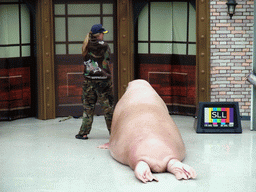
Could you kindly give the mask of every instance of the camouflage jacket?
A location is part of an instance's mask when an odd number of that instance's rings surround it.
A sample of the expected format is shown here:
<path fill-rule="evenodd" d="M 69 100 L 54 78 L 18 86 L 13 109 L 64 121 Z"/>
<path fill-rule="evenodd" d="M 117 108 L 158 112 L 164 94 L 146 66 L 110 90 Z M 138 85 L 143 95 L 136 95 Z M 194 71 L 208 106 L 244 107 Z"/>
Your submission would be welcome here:
<path fill-rule="evenodd" d="M 94 39 L 89 41 L 87 46 L 88 52 L 86 56 L 84 58 L 84 74 L 85 78 L 92 79 L 107 79 L 111 78 L 111 74 L 109 66 L 110 60 L 110 49 L 108 44 L 103 41 L 97 40 L 98 39 Z"/>

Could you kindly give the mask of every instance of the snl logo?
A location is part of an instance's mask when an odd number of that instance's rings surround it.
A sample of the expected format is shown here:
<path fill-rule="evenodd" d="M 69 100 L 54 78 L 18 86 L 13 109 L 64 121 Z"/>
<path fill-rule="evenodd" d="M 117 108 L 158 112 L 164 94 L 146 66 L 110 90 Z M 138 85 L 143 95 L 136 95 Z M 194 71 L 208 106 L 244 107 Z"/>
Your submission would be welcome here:
<path fill-rule="evenodd" d="M 225 111 L 212 111 L 211 114 L 211 118 L 214 119 L 226 119 L 227 117 L 227 112 Z"/>

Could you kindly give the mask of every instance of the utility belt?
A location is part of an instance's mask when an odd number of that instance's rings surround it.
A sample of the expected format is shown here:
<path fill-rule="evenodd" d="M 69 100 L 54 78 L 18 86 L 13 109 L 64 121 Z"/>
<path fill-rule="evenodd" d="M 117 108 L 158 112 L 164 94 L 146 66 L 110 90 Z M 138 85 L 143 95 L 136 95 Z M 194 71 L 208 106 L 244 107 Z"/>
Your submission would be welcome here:
<path fill-rule="evenodd" d="M 100 67 L 98 63 L 97 62 L 90 59 L 89 60 L 84 62 L 85 69 L 85 73 L 84 74 L 85 78 L 95 80 L 100 80 L 109 79 L 109 77 L 107 73 L 102 69 Z"/>
<path fill-rule="evenodd" d="M 110 79 L 106 76 L 85 76 L 86 79 L 91 80 L 105 80 Z"/>

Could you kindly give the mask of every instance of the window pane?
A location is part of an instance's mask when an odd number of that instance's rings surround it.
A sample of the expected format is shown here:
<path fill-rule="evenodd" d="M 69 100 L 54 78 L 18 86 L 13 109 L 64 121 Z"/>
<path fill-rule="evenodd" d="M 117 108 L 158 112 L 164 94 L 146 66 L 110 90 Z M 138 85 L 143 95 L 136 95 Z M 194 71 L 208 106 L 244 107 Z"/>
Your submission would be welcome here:
<path fill-rule="evenodd" d="M 66 25 L 65 18 L 55 18 L 55 41 L 57 42 L 66 41 L 66 28 L 65 30 Z"/>
<path fill-rule="evenodd" d="M 6 54 L 7 48 L 5 47 L 0 47 L 0 58 L 6 58 Z"/>
<path fill-rule="evenodd" d="M 65 4 L 55 4 L 54 7 L 54 14 L 57 15 L 65 15 Z"/>
<path fill-rule="evenodd" d="M 1 5 L 0 8 L 0 26 L 4 26 L 5 27 L 0 27 L 0 44 L 3 45 L 8 44 L 7 38 L 5 37 L 7 37 L 6 34 L 8 34 L 8 30 L 7 29 L 8 25 L 6 19 L 7 21 L 7 6 L 5 5 Z M 3 53 L 1 52 L 0 52 L 1 55 Z"/>
<path fill-rule="evenodd" d="M 28 45 L 30 46 L 22 46 L 22 57 L 26 57 L 31 56 L 31 48 L 30 47 L 32 46 Z"/>
<path fill-rule="evenodd" d="M 21 7 L 21 29 L 22 37 L 21 35 L 22 39 L 22 44 L 29 43 L 30 43 L 30 17 L 29 10 L 26 5 L 22 4 Z"/>
<path fill-rule="evenodd" d="M 173 27 L 172 20 L 172 2 L 163 2 L 159 3 L 155 2 L 157 3 L 151 3 L 151 15 L 150 20 L 151 18 L 151 24 L 150 28 L 151 32 L 151 37 L 150 37 L 152 41 L 172 41 L 172 25 Z"/>
<path fill-rule="evenodd" d="M 111 53 L 114 53 L 114 44 L 112 43 L 108 43 L 109 47 L 110 47 Z"/>
<path fill-rule="evenodd" d="M 174 41 L 185 41 L 187 40 L 186 36 L 187 38 L 187 2 L 173 2 L 173 38 Z"/>
<path fill-rule="evenodd" d="M 138 53 L 141 54 L 148 54 L 149 53 L 148 48 L 148 43 L 138 43 Z"/>
<path fill-rule="evenodd" d="M 188 49 L 189 47 L 188 51 L 188 54 L 191 55 L 196 55 L 196 45 L 195 44 L 190 44 L 192 45 L 189 45 Z"/>
<path fill-rule="evenodd" d="M 173 54 L 186 55 L 186 44 L 180 44 L 174 43 L 173 46 Z"/>
<path fill-rule="evenodd" d="M 90 32 L 91 28 L 94 24 L 100 23 L 100 17 L 77 17 L 73 18 L 68 18 L 68 30 L 69 28 L 68 36 L 68 40 L 71 41 L 83 41 L 86 35 Z"/>
<path fill-rule="evenodd" d="M 173 50 L 172 52 L 172 43 L 151 43 L 151 53 L 154 54 L 172 54 Z"/>
<path fill-rule="evenodd" d="M 113 4 L 103 4 L 103 14 L 113 14 Z"/>
<path fill-rule="evenodd" d="M 69 44 L 69 54 L 81 54 L 82 50 L 81 52 L 82 48 L 82 44 Z"/>
<path fill-rule="evenodd" d="M 191 4 L 190 2 L 189 7 L 189 41 L 192 42 L 196 42 L 196 11 L 192 5 Z"/>
<path fill-rule="evenodd" d="M 55 52 L 56 55 L 66 54 L 66 45 L 64 44 L 56 44 L 55 46 L 55 50 L 56 54 Z"/>
<path fill-rule="evenodd" d="M 1 5 L 0 8 L 0 44 L 4 45 L 11 44 L 18 44 L 20 43 L 19 38 L 20 38 L 19 33 L 19 17 L 18 13 L 19 13 L 18 9 L 18 5 Z"/>
<path fill-rule="evenodd" d="M 68 4 L 68 14 L 76 15 L 83 14 L 100 14 L 100 4 Z"/>
<path fill-rule="evenodd" d="M 110 32 L 104 35 L 104 40 L 113 41 L 113 33 L 114 35 L 113 26 L 113 17 L 103 17 L 103 25 L 105 29 L 109 31 Z"/>
<path fill-rule="evenodd" d="M 6 58 L 15 57 L 20 57 L 20 47 L 18 46 L 14 46 L 12 47 L 6 47 Z"/>
<path fill-rule="evenodd" d="M 148 41 L 148 4 L 147 4 L 140 13 L 139 17 L 138 18 L 138 41 Z"/>

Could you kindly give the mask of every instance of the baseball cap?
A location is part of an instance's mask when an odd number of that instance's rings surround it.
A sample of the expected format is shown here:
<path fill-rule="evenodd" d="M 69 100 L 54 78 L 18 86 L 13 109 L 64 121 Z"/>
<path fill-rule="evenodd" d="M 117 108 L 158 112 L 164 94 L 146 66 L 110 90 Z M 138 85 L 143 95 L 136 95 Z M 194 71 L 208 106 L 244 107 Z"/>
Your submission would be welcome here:
<path fill-rule="evenodd" d="M 91 30 L 92 34 L 103 33 L 108 33 L 107 29 L 106 31 L 105 28 L 101 25 L 103 24 L 96 24 L 92 26 Z"/>

